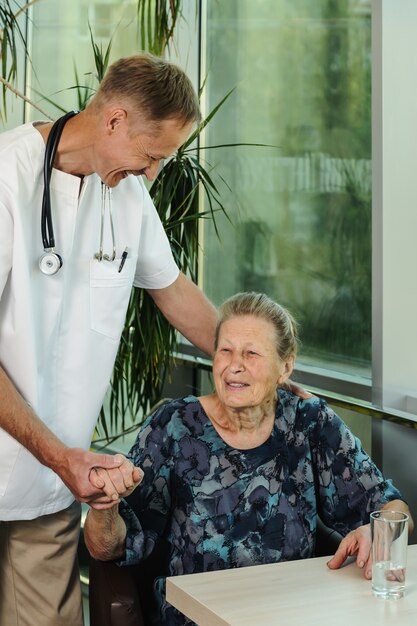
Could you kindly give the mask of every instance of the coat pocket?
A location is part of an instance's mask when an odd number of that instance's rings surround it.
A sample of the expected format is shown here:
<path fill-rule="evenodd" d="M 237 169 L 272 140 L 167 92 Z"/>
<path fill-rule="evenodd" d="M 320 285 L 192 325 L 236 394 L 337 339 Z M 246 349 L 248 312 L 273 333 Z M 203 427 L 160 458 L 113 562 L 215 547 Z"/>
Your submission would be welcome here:
<path fill-rule="evenodd" d="M 124 324 L 127 309 L 132 288 L 136 265 L 136 258 L 127 258 L 121 272 L 119 272 L 120 258 L 112 262 L 92 260 L 90 262 L 90 323 L 91 329 L 112 339 L 119 340 Z"/>

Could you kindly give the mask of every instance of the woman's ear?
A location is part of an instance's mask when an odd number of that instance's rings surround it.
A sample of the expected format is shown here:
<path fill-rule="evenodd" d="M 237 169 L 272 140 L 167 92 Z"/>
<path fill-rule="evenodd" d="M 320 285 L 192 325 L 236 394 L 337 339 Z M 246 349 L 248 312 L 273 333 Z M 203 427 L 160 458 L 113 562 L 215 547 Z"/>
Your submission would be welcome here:
<path fill-rule="evenodd" d="M 287 361 L 283 362 L 283 369 L 277 381 L 280 386 L 284 384 L 292 374 L 294 368 L 295 360 L 294 356 L 292 355 Z"/>

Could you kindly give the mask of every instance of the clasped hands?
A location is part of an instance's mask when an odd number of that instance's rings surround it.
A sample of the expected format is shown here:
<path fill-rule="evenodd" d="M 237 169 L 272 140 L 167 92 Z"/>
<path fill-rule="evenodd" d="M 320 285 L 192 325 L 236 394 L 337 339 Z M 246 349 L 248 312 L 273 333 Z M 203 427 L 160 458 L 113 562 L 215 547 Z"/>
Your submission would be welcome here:
<path fill-rule="evenodd" d="M 102 495 L 89 502 L 91 507 L 97 509 L 107 509 L 113 507 L 119 502 L 120 498 L 131 494 L 140 483 L 143 477 L 143 471 L 139 468 L 134 466 L 127 458 L 120 454 L 116 454 L 114 458 L 116 462 L 120 460 L 120 466 L 111 469 L 109 468 L 95 467 L 91 469 L 89 477 L 91 484 L 102 492 Z"/>
<path fill-rule="evenodd" d="M 53 468 L 73 494 L 79 502 L 86 502 L 92 507 L 98 509 L 109 509 L 116 505 L 122 497 L 129 496 L 140 483 L 143 477 L 143 471 L 133 465 L 131 461 L 121 454 L 112 455 L 95 453 L 78 448 L 63 448 Z"/>

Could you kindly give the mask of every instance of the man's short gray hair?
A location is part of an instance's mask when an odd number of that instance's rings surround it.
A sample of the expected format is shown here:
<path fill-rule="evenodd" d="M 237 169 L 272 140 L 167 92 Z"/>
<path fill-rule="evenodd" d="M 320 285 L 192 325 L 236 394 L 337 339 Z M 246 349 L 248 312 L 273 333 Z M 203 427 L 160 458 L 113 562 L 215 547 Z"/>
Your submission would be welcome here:
<path fill-rule="evenodd" d="M 191 82 L 183 70 L 174 64 L 146 52 L 128 57 L 122 58 L 112 64 L 108 69 L 93 99 L 92 104 L 99 107 L 109 102 L 118 102 L 128 101 L 135 111 L 144 115 L 148 121 L 157 123 L 169 119 L 177 119 L 185 125 L 189 123 L 200 122 L 201 116 L 198 99 Z"/>

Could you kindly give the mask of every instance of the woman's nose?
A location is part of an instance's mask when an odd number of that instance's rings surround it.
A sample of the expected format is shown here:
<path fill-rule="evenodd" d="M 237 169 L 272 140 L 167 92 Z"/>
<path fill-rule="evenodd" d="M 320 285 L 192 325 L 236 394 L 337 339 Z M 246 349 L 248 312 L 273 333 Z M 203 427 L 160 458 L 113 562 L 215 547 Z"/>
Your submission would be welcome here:
<path fill-rule="evenodd" d="M 229 368 L 235 373 L 244 369 L 244 365 L 242 356 L 238 354 L 233 355 Z"/>

